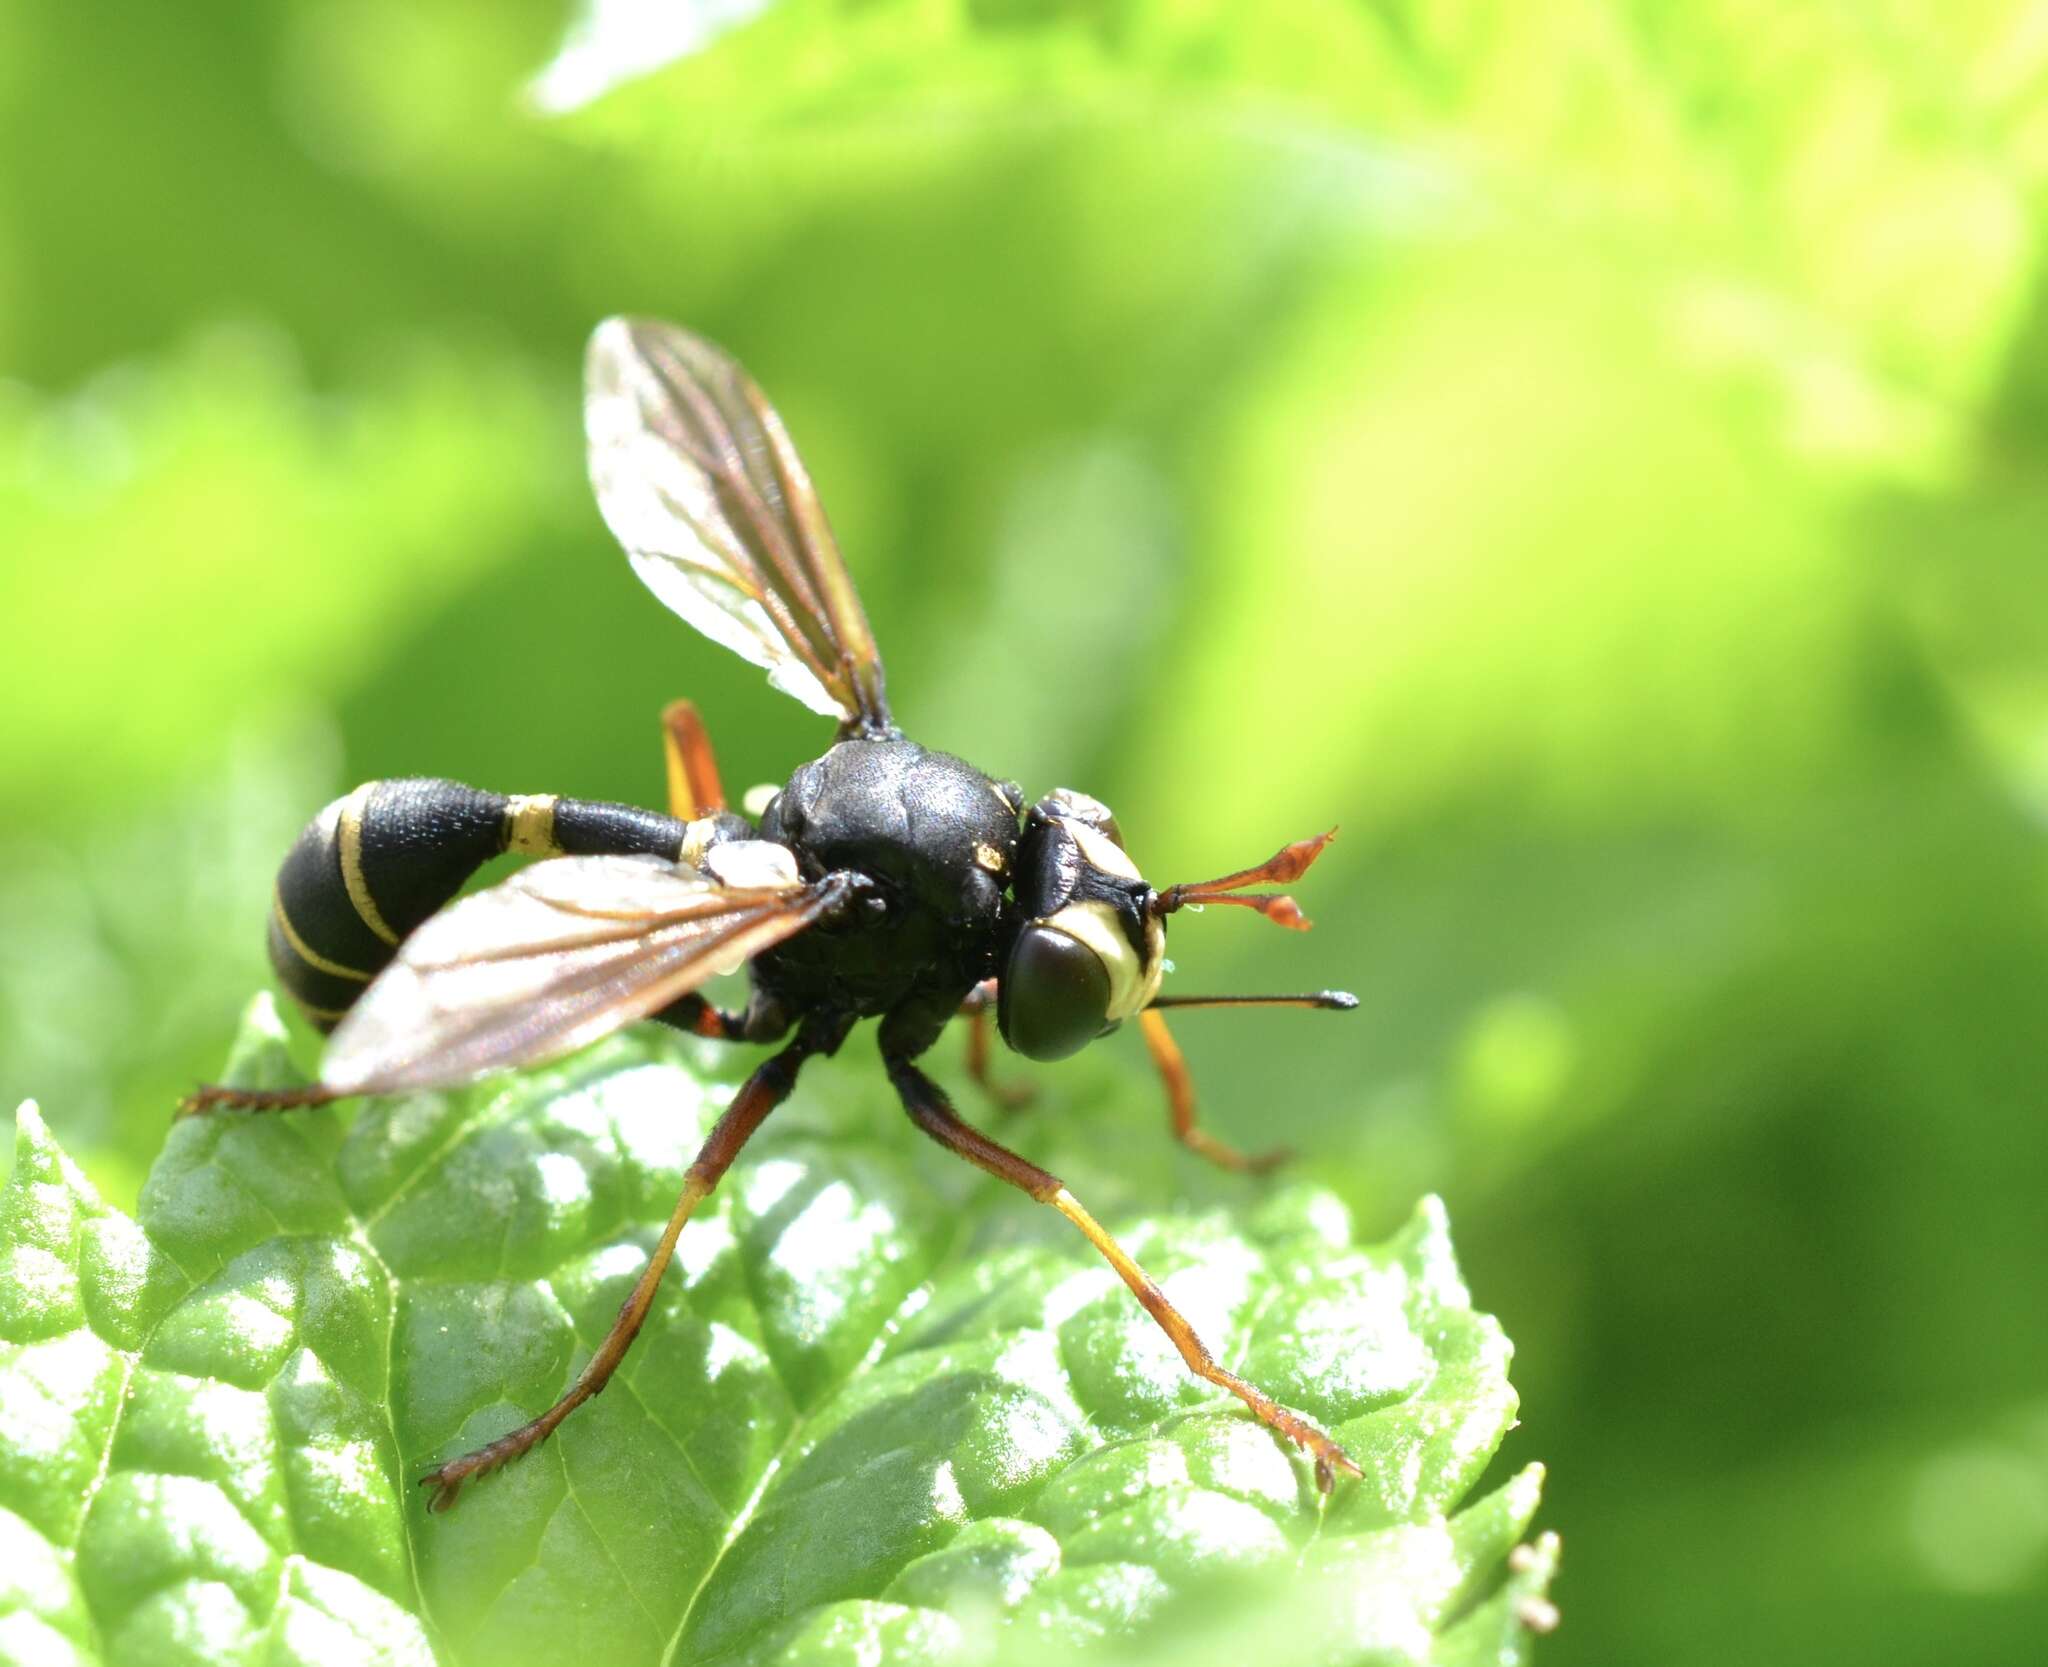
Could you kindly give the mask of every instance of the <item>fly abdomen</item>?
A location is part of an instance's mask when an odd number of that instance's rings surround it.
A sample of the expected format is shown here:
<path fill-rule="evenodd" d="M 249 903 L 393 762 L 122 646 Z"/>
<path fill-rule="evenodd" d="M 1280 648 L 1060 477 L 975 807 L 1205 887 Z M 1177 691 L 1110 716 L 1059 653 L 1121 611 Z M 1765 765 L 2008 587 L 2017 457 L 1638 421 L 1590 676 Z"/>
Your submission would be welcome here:
<path fill-rule="evenodd" d="M 690 825 L 668 816 L 627 805 L 562 798 L 550 801 L 551 854 L 654 854 L 677 858 Z M 720 817 L 718 823 L 733 821 L 728 817 Z"/>
<path fill-rule="evenodd" d="M 302 833 L 279 871 L 268 934 L 269 956 L 281 982 L 318 1030 L 331 1031 L 374 976 L 388 964 L 405 936 L 448 903 L 479 868 L 503 852 L 546 855 L 585 853 L 679 855 L 687 830 L 679 820 L 627 806 L 535 795 L 498 795 L 446 780 L 417 778 L 367 783 L 326 807 Z"/>
<path fill-rule="evenodd" d="M 505 849 L 510 799 L 444 780 L 410 779 L 368 783 L 325 807 L 295 842 L 278 875 L 268 933 L 269 955 L 280 980 L 319 1030 L 331 1030 L 374 975 L 388 963 L 404 935 L 448 901 L 483 863 Z"/>

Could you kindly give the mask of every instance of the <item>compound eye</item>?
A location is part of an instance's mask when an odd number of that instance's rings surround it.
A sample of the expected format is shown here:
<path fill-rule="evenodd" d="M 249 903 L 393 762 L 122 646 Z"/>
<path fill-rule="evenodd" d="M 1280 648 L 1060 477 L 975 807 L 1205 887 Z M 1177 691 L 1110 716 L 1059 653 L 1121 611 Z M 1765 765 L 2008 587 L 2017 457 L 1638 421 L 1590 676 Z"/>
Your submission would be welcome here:
<path fill-rule="evenodd" d="M 1049 1062 L 1070 1056 L 1105 1030 L 1112 991 L 1109 971 L 1095 951 L 1069 934 L 1043 925 L 1031 925 L 1019 935 L 999 985 L 998 1022 L 1008 1046 L 1030 1059 Z"/>

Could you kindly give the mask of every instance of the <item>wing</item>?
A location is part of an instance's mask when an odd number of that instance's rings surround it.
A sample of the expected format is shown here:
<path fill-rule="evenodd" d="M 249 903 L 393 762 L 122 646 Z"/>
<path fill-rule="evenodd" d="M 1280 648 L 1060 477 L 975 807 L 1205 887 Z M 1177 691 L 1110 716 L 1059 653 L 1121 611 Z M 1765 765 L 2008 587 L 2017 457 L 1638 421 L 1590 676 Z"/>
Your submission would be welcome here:
<path fill-rule="evenodd" d="M 586 428 L 591 479 L 602 514 L 643 580 L 663 602 L 701 632 L 768 671 L 771 682 L 815 710 L 872 732 L 891 728 L 878 649 L 812 484 L 778 415 L 739 364 L 713 344 L 673 326 L 643 319 L 612 318 L 595 330 L 586 355 Z"/>
<path fill-rule="evenodd" d="M 493 1069 L 553 1059 L 670 1004 L 812 923 L 850 890 L 847 875 L 805 885 L 784 848 L 751 840 L 717 848 L 718 866 L 740 886 L 652 856 L 571 856 L 532 865 L 498 885 L 460 900 L 407 937 L 394 961 L 370 984 L 331 1037 L 323 1064 L 322 1084 L 341 1094 L 397 1092 L 457 1085 Z"/>

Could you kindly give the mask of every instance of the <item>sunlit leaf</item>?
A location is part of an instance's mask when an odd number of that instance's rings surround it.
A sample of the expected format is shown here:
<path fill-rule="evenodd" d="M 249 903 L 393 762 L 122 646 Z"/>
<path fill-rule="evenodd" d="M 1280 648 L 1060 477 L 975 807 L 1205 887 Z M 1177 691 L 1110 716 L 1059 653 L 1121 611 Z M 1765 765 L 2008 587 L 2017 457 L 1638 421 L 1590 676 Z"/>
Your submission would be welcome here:
<path fill-rule="evenodd" d="M 434 1517 L 410 1478 L 546 1405 L 612 1317 L 725 1090 L 676 1041 L 635 1034 L 548 1071 L 451 1097 L 368 1103 L 349 1127 L 330 1114 L 224 1115 L 178 1124 L 145 1189 L 138 1225 L 100 1203 L 29 1107 L 0 1227 L 0 1526 L 14 1654 L 80 1662 L 233 1658 L 263 1642 L 267 1660 L 544 1662 L 573 1650 L 612 1662 L 1046 1659 L 1070 1651 L 1189 1660 L 1189 1637 L 1264 1627 L 1263 1661 L 1519 1662 L 1554 1553 L 1516 1546 L 1538 1504 L 1537 1466 L 1471 1497 L 1515 1413 L 1499 1326 L 1471 1309 L 1433 1200 L 1388 1244 L 1356 1248 L 1345 1211 L 1325 1192 L 1284 1187 L 1236 1212 L 1127 1220 L 1126 1239 L 1233 1363 L 1333 1429 L 1368 1470 L 1325 1503 L 1292 1451 L 1187 1375 L 1159 1332 L 1087 1249 L 1039 1232 L 1028 1201 L 943 1161 L 834 1070 L 777 1116 L 684 1239 L 677 1266 L 624 1372 L 551 1443 Z M 267 1001 L 240 1044 L 235 1076 L 272 1085 L 290 1078 Z"/>

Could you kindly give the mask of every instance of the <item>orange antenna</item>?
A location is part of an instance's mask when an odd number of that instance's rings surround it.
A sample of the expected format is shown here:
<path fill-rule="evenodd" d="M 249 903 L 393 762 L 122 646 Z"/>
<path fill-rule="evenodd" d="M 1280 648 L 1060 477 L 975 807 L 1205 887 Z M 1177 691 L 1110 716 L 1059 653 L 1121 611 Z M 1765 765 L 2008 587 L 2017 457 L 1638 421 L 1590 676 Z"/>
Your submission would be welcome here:
<path fill-rule="evenodd" d="M 1324 834 L 1290 843 L 1262 864 L 1207 881 L 1176 884 L 1154 894 L 1150 907 L 1152 914 L 1163 917 L 1185 907 L 1213 903 L 1243 906 L 1254 909 L 1276 924 L 1295 930 L 1308 930 L 1311 924 L 1290 896 L 1279 893 L 1246 893 L 1241 888 L 1264 883 L 1289 883 L 1303 876 L 1338 831 L 1334 828 Z"/>

